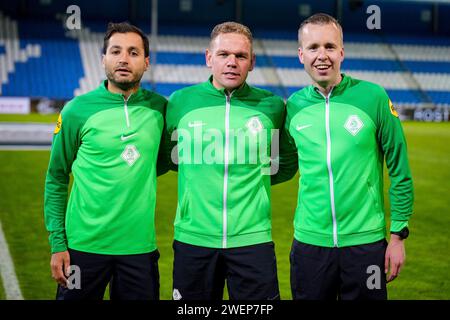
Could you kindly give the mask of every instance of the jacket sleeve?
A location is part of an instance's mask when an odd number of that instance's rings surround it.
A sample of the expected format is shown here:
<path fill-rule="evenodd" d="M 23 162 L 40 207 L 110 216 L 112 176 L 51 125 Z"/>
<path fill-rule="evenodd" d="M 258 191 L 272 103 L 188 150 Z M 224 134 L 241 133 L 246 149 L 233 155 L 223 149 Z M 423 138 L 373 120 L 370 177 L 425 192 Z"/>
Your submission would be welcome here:
<path fill-rule="evenodd" d="M 271 176 L 271 184 L 273 185 L 284 182 L 290 180 L 294 176 L 297 171 L 298 167 L 298 158 L 296 146 L 294 141 L 292 137 L 289 132 L 290 120 L 289 116 L 289 112 L 285 110 L 283 114 L 283 123 L 280 130 L 279 139 L 279 146 L 278 167 L 278 172 Z M 289 109 L 289 99 L 287 108 Z"/>
<path fill-rule="evenodd" d="M 171 168 L 170 151 L 167 140 L 168 136 L 166 129 L 166 127 L 164 126 L 161 138 L 157 162 L 157 176 L 158 176 L 162 175 L 168 172 Z"/>
<path fill-rule="evenodd" d="M 178 165 L 177 142 L 177 123 L 178 125 L 177 117 L 176 106 L 175 102 L 177 93 L 176 92 L 171 95 L 167 106 L 166 119 L 165 125 L 166 123 L 165 140 L 165 147 L 167 154 L 169 166 L 169 170 L 178 171 Z"/>
<path fill-rule="evenodd" d="M 157 165 L 157 176 L 159 176 L 165 174 L 169 170 L 171 166 L 170 157 L 170 150 L 169 148 L 167 138 L 168 140 L 167 125 L 165 120 L 166 116 L 166 114 L 167 100 L 164 106 L 163 116 L 164 114 L 164 124 L 162 132 L 161 137 L 158 154 Z"/>
<path fill-rule="evenodd" d="M 72 164 L 75 158 L 80 143 L 78 131 L 77 120 L 72 117 L 67 104 L 60 115 L 55 129 L 49 163 L 45 183 L 44 208 L 44 215 L 46 228 L 49 233 L 49 241 L 52 253 L 60 252 L 67 250 L 67 242 L 65 228 L 65 218 L 67 205 L 68 189 Z"/>
<path fill-rule="evenodd" d="M 384 155 L 390 179 L 389 196 L 390 199 L 391 223 L 390 231 L 399 231 L 408 224 L 409 219 L 412 213 L 413 199 L 413 184 L 408 159 L 406 142 L 400 120 L 396 111 L 386 93 L 384 98 L 383 98 L 379 107 L 379 119 L 378 138 L 382 151 Z"/>

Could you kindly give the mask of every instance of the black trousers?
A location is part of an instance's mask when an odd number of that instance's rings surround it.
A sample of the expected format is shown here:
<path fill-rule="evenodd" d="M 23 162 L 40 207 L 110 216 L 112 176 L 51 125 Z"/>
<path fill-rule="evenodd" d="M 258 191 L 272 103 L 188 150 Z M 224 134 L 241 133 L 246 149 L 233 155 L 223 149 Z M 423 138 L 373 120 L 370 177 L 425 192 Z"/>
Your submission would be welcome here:
<path fill-rule="evenodd" d="M 158 250 L 144 254 L 122 255 L 107 255 L 88 253 L 75 250 L 69 249 L 70 259 L 70 263 L 78 268 L 80 272 L 79 278 L 80 282 L 79 289 L 75 285 L 75 279 L 72 288 L 65 288 L 58 285 L 56 299 L 59 300 L 102 300 L 104 296 L 106 287 L 110 282 L 110 300 L 159 300 L 159 275 L 158 264 L 159 254 Z"/>
<path fill-rule="evenodd" d="M 294 300 L 387 300 L 386 277 L 384 270 L 384 262 L 387 243 L 385 239 L 373 243 L 361 245 L 337 248 L 321 247 L 302 243 L 294 239 L 290 253 L 291 273 L 291 292 Z"/>
<path fill-rule="evenodd" d="M 230 300 L 271 300 L 280 298 L 277 275 L 276 260 L 273 242 L 235 248 L 223 249 L 200 247 L 180 242 L 175 240 L 173 244 L 174 254 L 173 285 L 173 299 L 196 300 L 222 300 L 224 287 L 226 281 Z"/>

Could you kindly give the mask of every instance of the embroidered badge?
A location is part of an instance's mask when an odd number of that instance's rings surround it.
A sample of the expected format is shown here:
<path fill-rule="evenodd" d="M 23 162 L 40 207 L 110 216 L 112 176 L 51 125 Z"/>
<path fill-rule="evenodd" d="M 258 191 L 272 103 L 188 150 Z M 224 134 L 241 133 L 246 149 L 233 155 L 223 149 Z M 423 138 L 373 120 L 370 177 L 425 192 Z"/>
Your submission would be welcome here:
<path fill-rule="evenodd" d="M 256 116 L 251 118 L 250 118 L 246 124 L 246 126 L 253 134 L 257 134 L 259 132 L 264 128 L 262 123 L 258 117 Z"/>
<path fill-rule="evenodd" d="M 364 125 L 364 124 L 360 118 L 356 115 L 353 115 L 349 116 L 344 125 L 345 129 L 349 132 L 354 136 L 356 136 L 361 129 Z"/>
<path fill-rule="evenodd" d="M 134 145 L 127 145 L 121 155 L 122 158 L 130 167 L 134 165 L 134 164 L 140 156 L 140 154 L 137 149 Z"/>

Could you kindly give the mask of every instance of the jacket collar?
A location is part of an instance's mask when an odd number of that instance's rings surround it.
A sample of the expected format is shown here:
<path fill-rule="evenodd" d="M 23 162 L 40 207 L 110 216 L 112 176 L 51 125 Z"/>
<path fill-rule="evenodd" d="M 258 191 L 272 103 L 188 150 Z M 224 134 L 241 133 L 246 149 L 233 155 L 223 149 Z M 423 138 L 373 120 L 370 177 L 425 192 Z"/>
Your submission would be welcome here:
<path fill-rule="evenodd" d="M 342 78 L 341 81 L 335 86 L 332 89 L 332 91 L 330 97 L 334 96 L 339 95 L 345 91 L 345 90 L 348 86 L 351 80 L 351 77 L 346 75 L 343 73 L 341 74 Z M 310 88 L 310 92 L 313 96 L 323 98 L 322 94 L 320 93 L 318 88 L 311 84 Z"/>
<path fill-rule="evenodd" d="M 224 88 L 218 89 L 212 84 L 213 76 L 211 75 L 207 81 L 203 83 L 204 87 L 210 92 L 216 95 L 220 95 L 221 97 L 226 96 L 226 93 Z M 245 81 L 241 86 L 233 91 L 232 94 L 233 97 L 243 97 L 247 96 L 250 92 L 250 87 Z"/>
<path fill-rule="evenodd" d="M 107 87 L 107 80 L 104 80 L 100 85 L 98 89 L 99 89 L 102 94 L 106 97 L 110 99 L 124 101 L 124 97 L 123 94 L 119 93 L 114 93 L 108 90 Z M 130 102 L 137 99 L 143 95 L 143 91 L 142 87 L 139 87 L 137 91 L 129 96 L 128 102 Z"/>

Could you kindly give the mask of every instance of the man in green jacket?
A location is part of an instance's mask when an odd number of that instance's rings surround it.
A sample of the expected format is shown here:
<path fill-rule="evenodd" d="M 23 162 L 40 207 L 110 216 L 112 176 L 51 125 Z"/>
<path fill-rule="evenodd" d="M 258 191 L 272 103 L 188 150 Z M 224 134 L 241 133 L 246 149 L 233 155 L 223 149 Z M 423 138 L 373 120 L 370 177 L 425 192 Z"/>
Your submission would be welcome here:
<path fill-rule="evenodd" d="M 386 283 L 398 276 L 405 259 L 404 239 L 408 236 L 408 221 L 412 212 L 413 194 L 412 180 L 407 157 L 406 143 L 398 115 L 383 88 L 376 84 L 352 78 L 340 72 L 340 66 L 344 58 L 343 36 L 341 26 L 333 17 L 325 14 L 316 14 L 305 20 L 299 28 L 299 58 L 314 84 L 292 94 L 287 103 L 287 116 L 281 149 L 288 146 L 297 151 L 300 175 L 298 201 L 294 223 L 294 240 L 291 252 L 291 286 L 294 299 L 387 299 Z M 391 182 L 390 188 L 391 234 L 389 244 L 385 241 L 386 229 L 383 193 L 383 166 L 385 158 Z M 298 161 L 296 157 L 280 159 L 280 167 Z M 386 280 L 388 269 L 391 273 Z"/>
<path fill-rule="evenodd" d="M 177 143 L 177 151 L 172 152 L 172 156 L 178 164 L 178 204 L 175 222 L 174 245 L 173 298 L 192 300 L 222 300 L 224 284 L 226 280 L 230 299 L 250 300 L 279 299 L 279 293 L 274 246 L 271 235 L 271 210 L 270 195 L 272 146 L 279 141 L 275 132 L 282 128 L 284 116 L 284 104 L 281 98 L 267 91 L 250 86 L 246 82 L 247 74 L 254 68 L 255 56 L 252 47 L 252 34 L 248 28 L 238 23 L 226 22 L 213 28 L 209 47 L 206 51 L 206 63 L 213 75 L 205 82 L 173 92 L 169 100 L 166 119 L 168 131 Z"/>
<path fill-rule="evenodd" d="M 45 222 L 52 251 L 51 264 L 52 275 L 58 284 L 57 299 L 102 299 L 107 285 L 111 279 L 110 288 L 111 299 L 159 299 L 158 253 L 155 234 L 154 217 L 156 194 L 157 161 L 164 124 L 166 99 L 152 92 L 140 88 L 140 79 L 149 66 L 149 41 L 141 30 L 127 23 L 110 23 L 104 39 L 103 62 L 107 79 L 96 89 L 73 99 L 63 108 L 55 130 L 45 187 Z M 74 178 L 69 201 L 67 202 L 69 179 L 71 172 Z M 162 160 L 159 174 L 167 171 Z"/>

